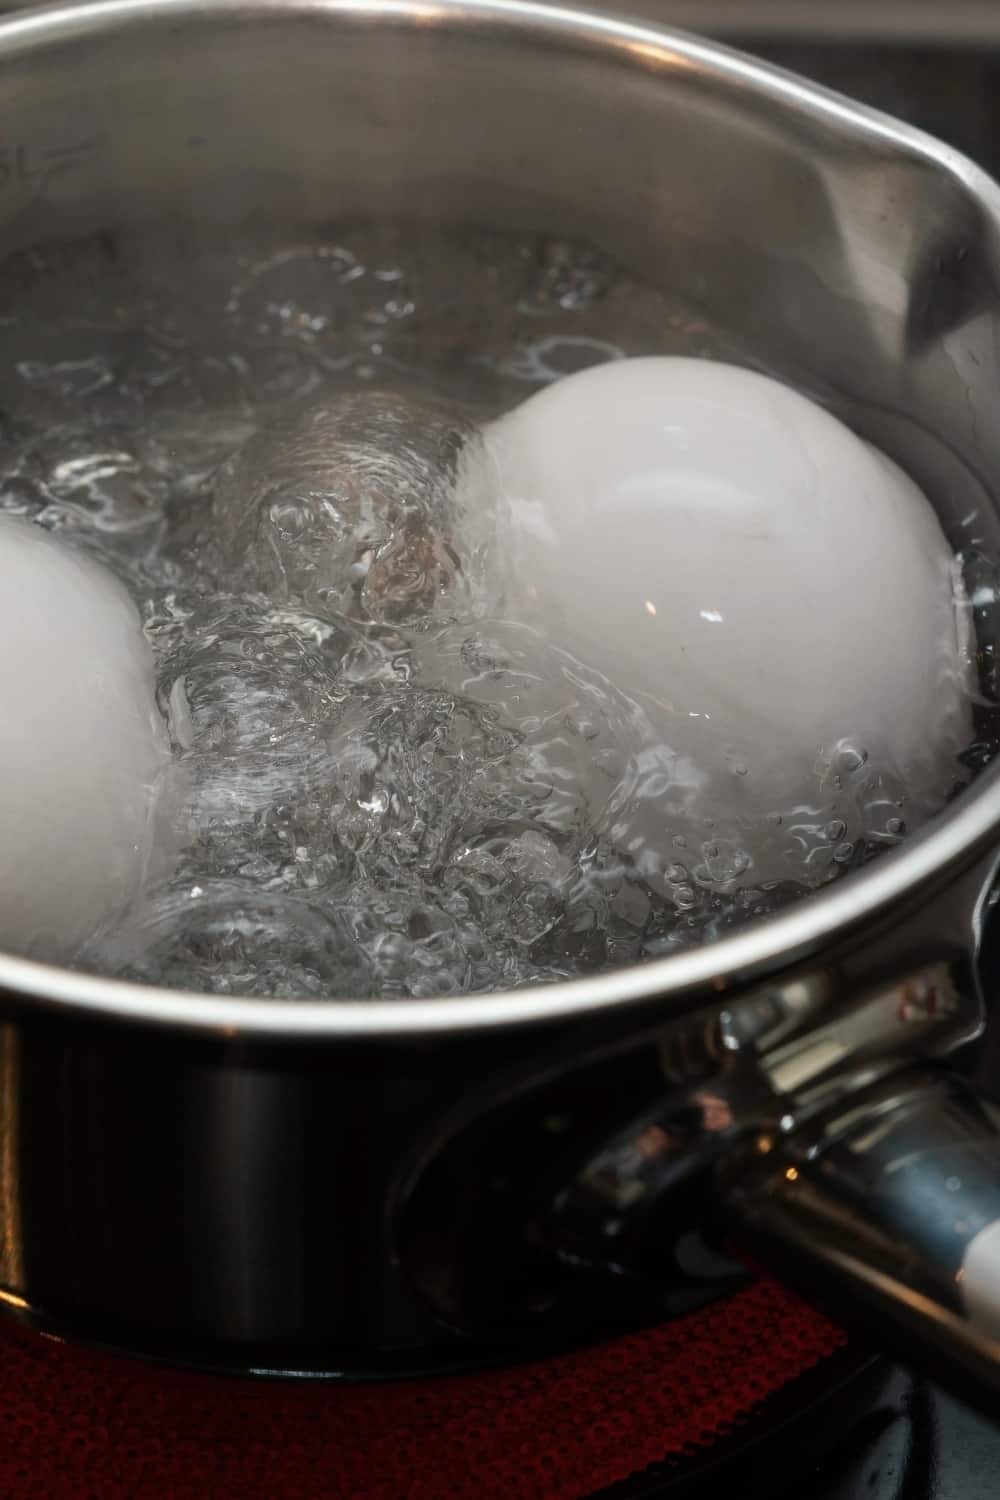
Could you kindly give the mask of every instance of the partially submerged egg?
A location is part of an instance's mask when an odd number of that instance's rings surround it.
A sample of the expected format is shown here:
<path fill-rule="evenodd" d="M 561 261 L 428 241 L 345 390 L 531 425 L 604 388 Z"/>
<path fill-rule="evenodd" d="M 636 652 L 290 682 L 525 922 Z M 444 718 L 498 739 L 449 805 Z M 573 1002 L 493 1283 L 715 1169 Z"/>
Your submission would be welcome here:
<path fill-rule="evenodd" d="M 970 658 L 963 639 L 953 556 L 931 504 L 903 472 L 818 405 L 776 381 L 750 371 L 699 360 L 653 357 L 610 363 L 556 382 L 486 429 L 485 445 L 506 514 L 498 534 L 508 611 L 544 628 L 550 640 L 643 698 L 662 743 L 637 761 L 606 809 L 605 823 L 651 874 L 679 849 L 707 883 L 819 876 L 871 822 L 875 804 L 888 839 L 939 809 L 957 778 L 956 755 L 971 739 Z"/>
<path fill-rule="evenodd" d="M 246 587 L 321 613 L 342 613 L 378 623 L 406 623 L 427 616 L 441 599 L 453 607 L 467 595 L 467 554 L 458 537 L 453 503 L 455 470 L 460 453 L 477 432 L 472 419 L 453 404 L 406 392 L 366 389 L 336 392 L 282 411 L 228 460 L 217 477 L 213 512 L 225 560 Z"/>
<path fill-rule="evenodd" d="M 155 703 L 152 659 L 134 606 L 115 580 L 98 566 L 23 521 L 0 517 L 0 633 L 6 646 L 0 656 L 0 946 L 21 953 L 68 960 L 102 924 L 120 916 L 134 896 L 151 855 L 155 791 L 169 756 L 164 729 Z"/>

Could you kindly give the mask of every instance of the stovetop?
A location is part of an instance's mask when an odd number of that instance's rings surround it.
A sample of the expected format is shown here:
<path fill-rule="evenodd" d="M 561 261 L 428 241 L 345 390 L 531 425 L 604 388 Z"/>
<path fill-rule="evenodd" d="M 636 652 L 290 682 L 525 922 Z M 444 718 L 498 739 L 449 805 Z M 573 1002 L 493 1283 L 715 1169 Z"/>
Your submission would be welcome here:
<path fill-rule="evenodd" d="M 980 1418 L 923 1379 L 874 1356 L 848 1370 L 824 1368 L 805 1398 L 785 1396 L 785 1412 L 766 1433 L 735 1444 L 691 1471 L 655 1470 L 600 1494 L 594 1500 L 737 1500 L 891 1500 L 995 1500 L 1000 1462 L 1000 1428 Z"/>

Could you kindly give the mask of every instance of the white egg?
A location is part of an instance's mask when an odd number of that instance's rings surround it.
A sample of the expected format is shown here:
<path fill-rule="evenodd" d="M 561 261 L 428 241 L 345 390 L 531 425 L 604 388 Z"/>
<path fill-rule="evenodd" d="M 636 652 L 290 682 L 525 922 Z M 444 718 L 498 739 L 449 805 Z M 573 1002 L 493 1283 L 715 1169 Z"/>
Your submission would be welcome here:
<path fill-rule="evenodd" d="M 151 654 L 133 605 L 113 577 L 28 523 L 0 517 L 0 634 L 5 644 L 0 659 L 0 946 L 47 959 L 68 959 L 102 923 L 123 913 L 137 889 L 150 855 L 155 789 L 168 755 L 164 728 L 155 703 Z"/>
<path fill-rule="evenodd" d="M 507 515 L 500 534 L 509 611 L 543 625 L 550 640 L 646 700 L 663 742 L 632 767 L 630 785 L 618 789 L 608 814 L 626 845 L 647 850 L 671 833 L 699 857 L 724 842 L 718 879 L 808 878 L 828 866 L 838 847 L 881 817 L 891 839 L 899 818 L 910 828 L 939 808 L 961 771 L 954 757 L 970 740 L 970 661 L 959 614 L 954 557 L 929 501 L 901 470 L 814 402 L 759 373 L 699 360 L 656 356 L 610 363 L 556 382 L 486 429 L 484 439 Z"/>

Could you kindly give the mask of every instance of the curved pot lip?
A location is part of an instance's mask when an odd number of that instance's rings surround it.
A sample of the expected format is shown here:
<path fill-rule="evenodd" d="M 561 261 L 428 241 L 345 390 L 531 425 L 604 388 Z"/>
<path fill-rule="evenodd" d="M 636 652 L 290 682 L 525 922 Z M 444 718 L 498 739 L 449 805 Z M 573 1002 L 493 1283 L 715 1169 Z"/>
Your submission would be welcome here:
<path fill-rule="evenodd" d="M 0 996 L 69 1016 L 143 1024 L 222 1039 L 305 1040 L 416 1038 L 568 1021 L 711 989 L 721 994 L 816 953 L 847 933 L 891 915 L 893 910 L 982 859 L 1000 829 L 1000 762 L 987 770 L 973 788 L 900 849 L 780 913 L 703 947 L 594 976 L 517 990 L 431 999 L 340 1001 L 267 1000 L 186 992 L 91 976 L 0 953 Z M 329 16 L 334 23 L 420 23 L 476 28 L 487 24 L 530 34 L 550 43 L 570 40 L 615 52 L 647 70 L 690 71 L 748 91 L 788 113 L 828 122 L 862 140 L 877 139 L 959 181 L 1000 230 L 1000 187 L 968 158 L 924 133 L 749 56 L 671 29 L 536 0 L 82 0 L 14 14 L 0 21 L 0 58 L 137 24 L 187 17 L 196 22 Z"/>

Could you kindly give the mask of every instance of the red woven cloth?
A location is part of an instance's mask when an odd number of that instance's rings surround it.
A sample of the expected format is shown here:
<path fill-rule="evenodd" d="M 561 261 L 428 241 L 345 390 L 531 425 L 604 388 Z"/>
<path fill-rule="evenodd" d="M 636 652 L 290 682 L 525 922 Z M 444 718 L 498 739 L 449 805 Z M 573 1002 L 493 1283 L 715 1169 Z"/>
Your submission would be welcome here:
<path fill-rule="evenodd" d="M 0 1496 L 12 1500 L 349 1500 L 578 1500 L 663 1460 L 710 1444 L 758 1405 L 845 1342 L 840 1331 L 777 1284 L 765 1279 L 695 1315 L 591 1349 L 527 1366 L 431 1381 L 360 1385 L 239 1380 L 179 1371 L 62 1344 L 19 1329 L 4 1330 L 0 1346 Z"/>

